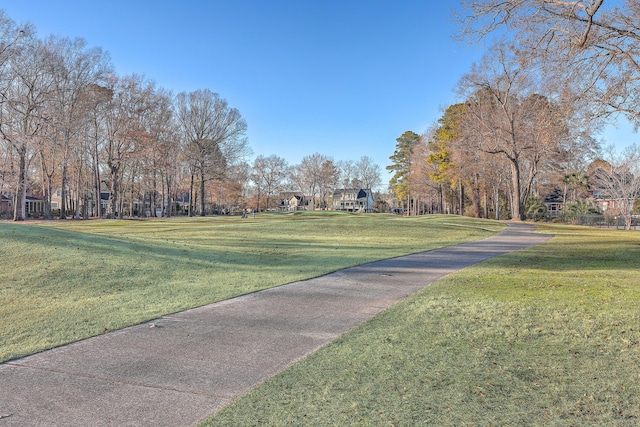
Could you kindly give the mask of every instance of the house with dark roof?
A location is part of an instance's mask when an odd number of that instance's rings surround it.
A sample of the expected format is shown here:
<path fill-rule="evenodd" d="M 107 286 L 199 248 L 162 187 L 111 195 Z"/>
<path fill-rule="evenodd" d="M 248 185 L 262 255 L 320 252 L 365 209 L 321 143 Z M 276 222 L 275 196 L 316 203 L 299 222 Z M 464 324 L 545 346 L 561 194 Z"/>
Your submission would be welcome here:
<path fill-rule="evenodd" d="M 346 189 L 336 189 L 333 194 L 332 210 L 336 211 L 357 212 L 373 212 L 374 200 L 370 189 L 363 189 L 350 188 Z"/>
<path fill-rule="evenodd" d="M 547 211 L 546 216 L 549 218 L 554 218 L 559 217 L 561 213 L 564 206 L 564 198 L 562 190 L 554 187 L 554 190 L 545 197 L 543 202 L 544 202 Z"/>
<path fill-rule="evenodd" d="M 44 213 L 44 202 L 43 198 L 31 195 L 27 195 L 25 198 L 25 212 L 28 217 L 39 216 Z M 3 193 L 0 198 L 0 214 L 6 215 L 9 214 L 13 214 L 14 207 L 13 203 L 14 201 L 12 196 L 8 193 Z"/>
<path fill-rule="evenodd" d="M 11 198 L 6 194 L 2 192 L 0 199 L 0 215 L 5 214 L 9 214 L 13 211 L 13 207 Z"/>
<path fill-rule="evenodd" d="M 309 210 L 310 198 L 298 193 L 286 193 L 279 199 L 278 208 L 279 211 L 290 211 Z"/>

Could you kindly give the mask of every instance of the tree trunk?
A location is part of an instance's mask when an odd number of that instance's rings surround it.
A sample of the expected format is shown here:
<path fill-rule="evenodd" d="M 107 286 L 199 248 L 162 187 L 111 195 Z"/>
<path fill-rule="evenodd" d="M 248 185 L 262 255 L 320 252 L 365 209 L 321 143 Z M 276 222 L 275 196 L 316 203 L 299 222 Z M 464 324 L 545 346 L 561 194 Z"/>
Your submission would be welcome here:
<path fill-rule="evenodd" d="M 19 162 L 18 179 L 14 207 L 14 221 L 24 221 L 26 218 L 26 147 L 23 146 L 17 149 L 19 156 Z"/>
<path fill-rule="evenodd" d="M 190 185 L 189 200 L 189 209 L 188 216 L 190 217 L 194 216 L 193 207 L 193 203 L 194 183 L 194 175 L 195 174 L 191 173 Z"/>
<path fill-rule="evenodd" d="M 459 180 L 459 204 L 458 202 L 459 208 L 459 215 L 464 215 L 464 185 L 462 184 L 462 180 Z"/>
<path fill-rule="evenodd" d="M 118 179 L 118 171 L 116 167 L 111 167 L 110 170 L 111 185 L 110 200 L 110 210 L 107 215 L 107 217 L 112 219 L 117 217 L 118 207 L 118 194 L 119 190 Z"/>
<path fill-rule="evenodd" d="M 44 202 L 43 213 L 43 217 L 48 220 L 52 220 L 51 203 L 52 175 L 49 172 L 46 165 L 46 158 L 43 152 L 40 151 L 41 170 L 42 176 L 42 187 Z"/>
<path fill-rule="evenodd" d="M 522 204 L 521 196 L 520 181 L 520 172 L 518 160 L 512 158 L 510 159 L 512 178 L 512 219 L 518 221 L 523 220 L 522 215 L 524 211 Z"/>
<path fill-rule="evenodd" d="M 200 179 L 201 177 L 200 188 L 200 193 L 201 201 L 200 199 L 201 210 L 200 214 L 201 216 L 205 216 L 206 215 L 205 208 L 205 179 L 204 172 L 205 171 L 201 170 Z"/>
<path fill-rule="evenodd" d="M 75 205 L 75 211 L 74 218 L 80 218 L 80 191 L 82 184 L 82 163 L 84 162 L 80 162 L 78 166 L 77 174 L 76 178 L 76 182 Z"/>
<path fill-rule="evenodd" d="M 476 218 L 480 218 L 482 209 L 481 206 L 481 196 L 479 187 L 477 182 L 475 182 L 472 186 L 471 191 L 471 195 L 473 204 L 474 216 Z"/>
<path fill-rule="evenodd" d="M 66 201 L 68 180 L 67 173 L 67 164 L 63 164 L 62 173 L 61 196 L 61 205 L 59 219 L 66 219 L 66 213 L 67 205 Z"/>
<path fill-rule="evenodd" d="M 166 179 L 165 177 L 166 183 L 166 200 L 167 210 L 166 215 L 167 217 L 171 217 L 173 215 L 173 211 L 174 207 L 173 200 L 174 200 L 172 196 L 173 194 L 173 189 L 171 183 L 171 179 L 167 173 Z"/>
<path fill-rule="evenodd" d="M 93 171 L 94 177 L 95 195 L 94 199 L 96 204 L 96 217 L 100 218 L 102 216 L 101 187 L 100 169 L 98 155 L 99 152 L 97 130 L 94 139 L 94 148 Z"/>
<path fill-rule="evenodd" d="M 155 169 L 155 165 L 154 164 L 154 169 L 152 173 L 152 187 L 150 190 L 150 203 L 151 217 L 157 217 L 156 210 L 156 206 L 157 202 L 156 198 L 157 178 Z"/>

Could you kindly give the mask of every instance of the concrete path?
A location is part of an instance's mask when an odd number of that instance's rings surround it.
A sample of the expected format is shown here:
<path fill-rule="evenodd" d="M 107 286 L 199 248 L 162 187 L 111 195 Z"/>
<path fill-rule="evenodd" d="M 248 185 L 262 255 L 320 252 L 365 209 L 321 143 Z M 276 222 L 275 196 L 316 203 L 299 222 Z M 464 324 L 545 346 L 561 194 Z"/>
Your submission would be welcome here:
<path fill-rule="evenodd" d="M 92 338 L 0 365 L 0 426 L 190 426 L 207 417 L 250 389 L 359 324 L 443 276 L 470 265 L 508 252 L 544 242 L 552 236 L 534 234 L 534 227 L 524 224 L 511 224 L 508 230 L 485 240 L 372 263 L 343 270 L 321 277 L 259 292 L 161 318 L 150 322 Z"/>

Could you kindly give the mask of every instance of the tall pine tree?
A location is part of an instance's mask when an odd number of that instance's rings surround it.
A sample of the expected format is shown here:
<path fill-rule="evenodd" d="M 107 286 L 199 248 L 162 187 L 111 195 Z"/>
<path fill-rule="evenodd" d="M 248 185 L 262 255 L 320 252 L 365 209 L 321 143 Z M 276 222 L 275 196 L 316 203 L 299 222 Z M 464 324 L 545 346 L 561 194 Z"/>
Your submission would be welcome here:
<path fill-rule="evenodd" d="M 405 131 L 400 137 L 396 139 L 397 143 L 394 153 L 390 158 L 393 163 L 385 168 L 394 174 L 390 180 L 390 187 L 398 199 L 404 201 L 408 198 L 409 184 L 408 177 L 411 164 L 411 159 L 414 148 L 422 138 L 419 135 L 411 131 Z"/>

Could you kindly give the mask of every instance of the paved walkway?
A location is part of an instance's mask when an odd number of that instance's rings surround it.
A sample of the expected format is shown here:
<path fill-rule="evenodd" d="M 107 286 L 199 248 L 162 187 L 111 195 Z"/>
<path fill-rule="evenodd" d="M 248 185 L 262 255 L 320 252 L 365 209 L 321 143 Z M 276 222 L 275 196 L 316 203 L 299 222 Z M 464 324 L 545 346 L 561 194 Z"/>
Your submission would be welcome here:
<path fill-rule="evenodd" d="M 534 227 L 524 224 L 511 224 L 508 230 L 485 240 L 372 263 L 343 270 L 318 278 L 274 288 L 161 318 L 150 322 L 99 336 L 0 365 L 0 426 L 190 426 L 207 417 L 250 389 L 359 324 L 443 276 L 470 265 L 508 252 L 544 242 L 552 236 L 534 234 Z"/>

